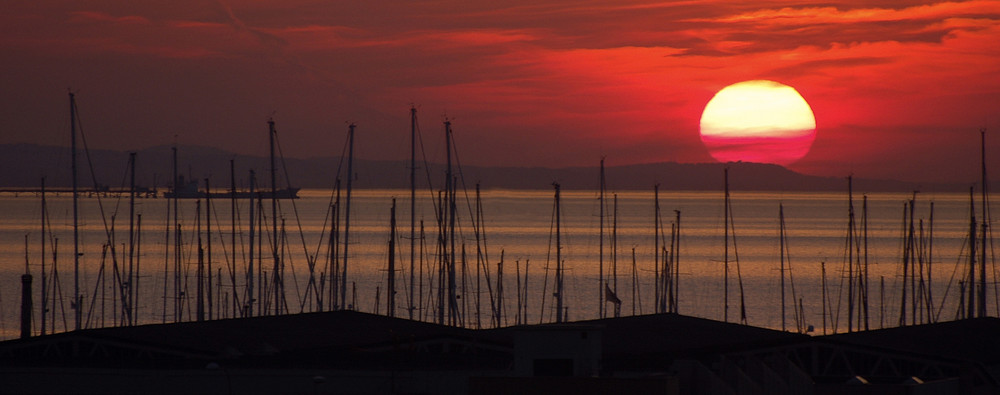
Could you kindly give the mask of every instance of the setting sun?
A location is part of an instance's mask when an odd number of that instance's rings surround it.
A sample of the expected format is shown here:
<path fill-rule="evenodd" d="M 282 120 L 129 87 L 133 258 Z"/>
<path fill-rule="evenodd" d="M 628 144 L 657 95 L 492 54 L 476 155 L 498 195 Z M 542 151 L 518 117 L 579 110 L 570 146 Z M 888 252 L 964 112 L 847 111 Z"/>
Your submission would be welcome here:
<path fill-rule="evenodd" d="M 741 161 L 786 165 L 801 159 L 809 150 L 815 137 L 816 125 L 812 109 L 793 87 L 767 80 L 751 80 L 730 85 L 717 92 L 704 109 L 700 123 L 701 139 L 714 159 L 722 162 Z"/>

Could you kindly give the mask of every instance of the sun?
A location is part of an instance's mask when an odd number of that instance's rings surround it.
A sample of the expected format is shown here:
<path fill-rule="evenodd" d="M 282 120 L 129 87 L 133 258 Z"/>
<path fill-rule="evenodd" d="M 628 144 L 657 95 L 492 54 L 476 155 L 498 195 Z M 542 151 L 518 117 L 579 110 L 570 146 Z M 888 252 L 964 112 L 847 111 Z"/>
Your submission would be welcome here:
<path fill-rule="evenodd" d="M 793 163 L 805 156 L 811 147 L 816 135 L 816 125 L 813 111 L 803 97 L 792 87 L 769 80 L 749 80 L 729 85 L 718 92 L 707 104 L 703 112 L 700 123 L 701 139 L 713 158 L 721 162 L 739 161 L 785 165 Z"/>

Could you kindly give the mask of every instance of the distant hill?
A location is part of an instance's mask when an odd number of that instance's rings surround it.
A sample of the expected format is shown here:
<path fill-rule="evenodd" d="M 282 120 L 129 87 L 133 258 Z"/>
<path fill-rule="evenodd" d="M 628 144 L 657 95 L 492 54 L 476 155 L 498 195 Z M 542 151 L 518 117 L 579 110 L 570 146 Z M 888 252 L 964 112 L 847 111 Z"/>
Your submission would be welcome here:
<path fill-rule="evenodd" d="M 800 174 L 776 165 L 737 162 L 726 164 L 686 164 L 665 162 L 606 167 L 607 186 L 612 190 L 647 190 L 659 183 L 661 190 L 714 190 L 722 188 L 724 167 L 730 168 L 730 188 L 736 190 L 793 191 L 834 191 L 846 189 L 844 177 L 820 177 Z M 42 176 L 46 176 L 46 185 L 52 187 L 67 187 L 71 186 L 70 149 L 63 147 L 22 144 L 0 145 L 0 186 L 29 188 L 38 187 Z M 564 189 L 596 189 L 598 185 L 599 167 L 544 168 L 540 167 L 493 167 L 465 166 L 457 173 L 470 188 L 478 182 L 486 189 L 548 189 L 553 182 L 559 182 Z M 250 168 L 255 170 L 259 185 L 270 185 L 269 158 L 235 154 L 216 148 L 193 146 L 179 146 L 177 150 L 179 173 L 188 179 L 209 180 L 213 188 L 228 188 L 230 184 L 230 162 L 232 160 L 237 186 L 246 187 Z M 332 188 L 338 169 L 347 165 L 338 156 L 306 159 L 286 158 L 278 162 L 278 184 L 307 188 Z M 99 184 L 114 187 L 128 186 L 128 152 L 91 149 L 89 157 L 78 151 L 79 185 L 93 188 L 92 166 Z M 360 188 L 409 188 L 409 161 L 355 160 L 353 185 Z M 172 146 L 157 146 L 136 151 L 136 183 L 141 186 L 164 188 L 172 182 Z M 964 191 L 967 185 L 919 184 L 887 180 L 854 179 L 854 187 L 859 192 L 906 191 L 916 190 Z M 425 189 L 429 178 L 439 188 L 443 184 L 444 166 L 440 164 L 429 164 L 418 169 L 418 184 Z"/>

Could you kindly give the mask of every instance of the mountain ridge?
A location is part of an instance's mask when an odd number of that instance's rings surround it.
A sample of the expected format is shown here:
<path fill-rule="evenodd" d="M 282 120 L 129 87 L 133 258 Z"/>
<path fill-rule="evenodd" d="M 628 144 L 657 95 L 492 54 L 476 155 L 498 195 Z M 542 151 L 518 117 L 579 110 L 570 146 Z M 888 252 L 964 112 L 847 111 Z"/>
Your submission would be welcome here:
<path fill-rule="evenodd" d="M 800 174 L 778 165 L 743 162 L 719 163 L 696 163 L 660 162 L 609 166 L 605 169 L 608 190 L 647 190 L 659 183 L 661 190 L 714 190 L 722 188 L 724 168 L 730 168 L 730 188 L 735 190 L 786 191 L 835 191 L 847 189 L 846 177 L 828 177 Z M 554 168 L 533 166 L 465 166 L 455 175 L 470 187 L 479 181 L 485 189 L 546 189 L 558 181 L 564 189 L 598 189 L 599 166 Z M 0 187 L 37 188 L 43 175 L 49 187 L 70 187 L 70 150 L 66 147 L 30 144 L 6 144 L 0 146 L 0 177 Z M 208 177 L 213 188 L 230 188 L 230 160 L 233 164 L 238 188 L 246 187 L 249 169 L 255 169 L 258 185 L 269 185 L 269 158 L 232 153 L 219 148 L 200 146 L 178 146 L 178 174 L 188 179 L 203 180 Z M 340 157 L 313 157 L 308 159 L 291 158 L 277 159 L 279 187 L 332 188 L 338 171 L 345 163 Z M 90 149 L 89 159 L 82 149 L 78 153 L 79 185 L 93 187 L 95 177 L 100 186 L 127 187 L 129 151 Z M 370 160 L 356 159 L 354 186 L 358 188 L 409 188 L 409 161 Z M 172 178 L 172 147 L 162 145 L 136 150 L 136 183 L 141 186 L 166 188 Z M 970 183 L 918 183 L 901 181 L 854 178 L 854 187 L 857 192 L 964 191 Z M 418 165 L 419 188 L 427 188 L 428 178 L 437 185 L 443 183 L 444 165 L 437 163 Z M 91 178 L 90 166 L 97 176 Z"/>

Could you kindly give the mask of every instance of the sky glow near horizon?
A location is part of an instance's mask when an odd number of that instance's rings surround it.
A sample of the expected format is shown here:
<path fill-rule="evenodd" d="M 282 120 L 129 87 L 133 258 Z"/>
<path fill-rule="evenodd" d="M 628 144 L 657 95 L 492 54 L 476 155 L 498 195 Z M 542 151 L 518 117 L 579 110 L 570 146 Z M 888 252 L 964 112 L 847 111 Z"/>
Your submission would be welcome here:
<path fill-rule="evenodd" d="M 443 155 L 443 119 L 451 119 L 458 149 L 466 164 L 509 166 L 592 166 L 606 155 L 608 166 L 667 161 L 690 163 L 714 161 L 698 132 L 704 105 L 723 87 L 745 80 L 773 80 L 796 88 L 812 108 L 820 128 L 808 154 L 788 167 L 807 174 L 929 181 L 973 182 L 979 175 L 979 128 L 987 127 L 987 153 L 1000 151 L 1000 98 L 1000 1 L 874 3 L 848 0 L 833 3 L 696 1 L 676 2 L 609 1 L 481 2 L 453 1 L 355 3 L 311 0 L 216 2 L 192 1 L 112 2 L 43 1 L 11 1 L 0 16 L 0 48 L 4 53 L 0 106 L 7 128 L 0 142 L 68 145 L 67 87 L 75 90 L 90 147 L 126 150 L 172 143 L 213 146 L 240 153 L 263 154 L 267 152 L 267 118 L 275 117 L 284 155 L 298 158 L 340 154 L 349 122 L 357 123 L 357 156 L 368 159 L 407 159 L 409 154 L 409 107 L 415 104 L 429 160 Z M 990 174 L 1000 174 L 1000 160 L 990 161 Z"/>

